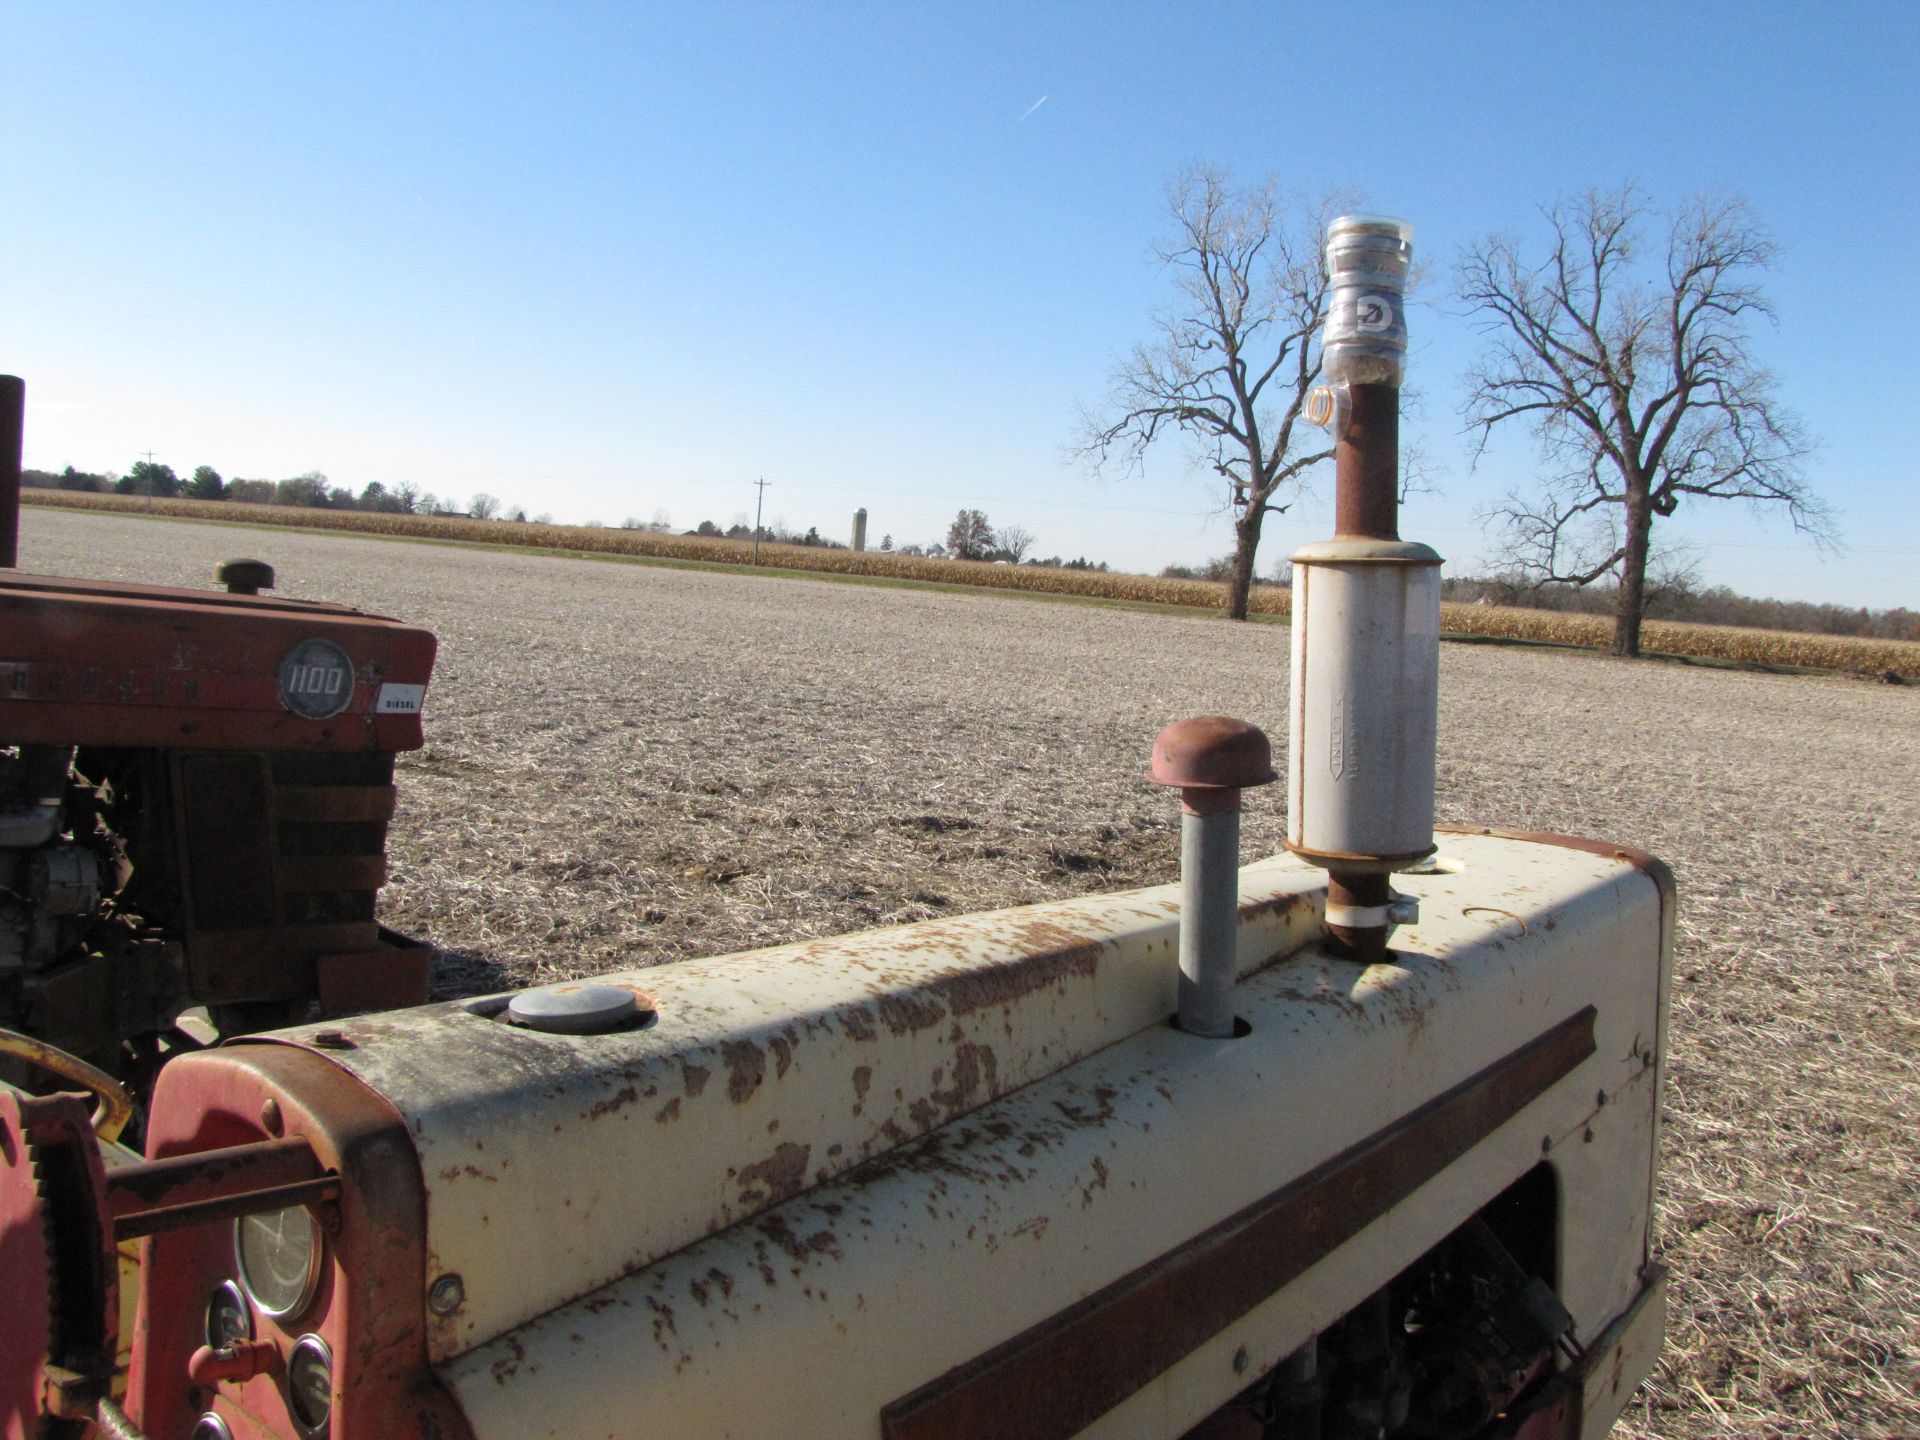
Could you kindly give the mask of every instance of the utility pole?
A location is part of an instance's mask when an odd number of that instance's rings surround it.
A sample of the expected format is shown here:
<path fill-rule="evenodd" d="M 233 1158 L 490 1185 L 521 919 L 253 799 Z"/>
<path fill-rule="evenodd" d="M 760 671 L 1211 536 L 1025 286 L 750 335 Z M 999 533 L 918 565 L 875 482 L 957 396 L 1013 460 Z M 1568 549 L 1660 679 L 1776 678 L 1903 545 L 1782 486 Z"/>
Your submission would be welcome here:
<path fill-rule="evenodd" d="M 764 492 L 769 483 L 762 477 L 756 481 L 758 492 L 754 532 L 753 564 L 758 565 L 760 543 L 762 531 L 761 518 L 764 501 Z"/>
<path fill-rule="evenodd" d="M 143 477 L 145 495 L 149 502 L 148 508 L 151 509 L 154 492 L 152 475 L 150 469 Z M 149 450 L 143 453 L 146 460 L 151 467 L 156 452 Z"/>

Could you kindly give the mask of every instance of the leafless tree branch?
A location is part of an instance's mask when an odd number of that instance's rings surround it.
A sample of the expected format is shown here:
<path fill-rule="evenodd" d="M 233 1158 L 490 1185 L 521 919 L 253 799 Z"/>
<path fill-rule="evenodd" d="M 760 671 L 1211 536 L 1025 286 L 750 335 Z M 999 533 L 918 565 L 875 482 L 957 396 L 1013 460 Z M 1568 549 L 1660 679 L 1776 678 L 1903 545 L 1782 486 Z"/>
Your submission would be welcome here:
<path fill-rule="evenodd" d="M 1552 238 L 1544 260 L 1527 265 L 1516 240 L 1495 235 L 1462 253 L 1456 287 L 1488 337 L 1486 351 L 1468 377 L 1467 422 L 1481 454 L 1496 430 L 1518 420 L 1530 426 L 1545 465 L 1535 491 L 1510 494 L 1484 516 L 1501 529 L 1506 559 L 1537 580 L 1585 584 L 1610 575 L 1619 582 L 1614 650 L 1636 655 L 1646 606 L 1652 523 L 1675 513 L 1684 497 L 1743 500 L 1758 506 L 1784 506 L 1794 527 L 1821 544 L 1832 544 L 1831 514 L 1805 481 L 1803 466 L 1814 444 L 1778 399 L 1773 378 L 1753 361 L 1751 322 L 1774 317 L 1756 278 L 1775 255 L 1773 241 L 1742 200 L 1726 196 L 1701 196 L 1663 214 L 1632 185 L 1587 193 L 1543 212 Z M 1664 258 L 1648 259 L 1642 235 L 1659 223 L 1667 229 Z"/>
<path fill-rule="evenodd" d="M 1320 242 L 1328 222 L 1352 201 L 1336 193 L 1311 204 L 1285 199 L 1272 179 L 1252 189 L 1237 188 L 1225 172 L 1198 165 L 1176 176 L 1167 189 L 1172 232 L 1154 251 L 1173 278 L 1174 299 L 1154 318 L 1155 340 L 1137 346 L 1115 370 L 1106 408 L 1085 414 L 1077 454 L 1097 471 L 1111 465 L 1138 472 L 1150 447 L 1177 431 L 1194 445 L 1194 463 L 1220 476 L 1235 514 L 1236 544 L 1227 613 L 1244 620 L 1263 518 L 1288 509 L 1307 471 L 1331 458 L 1332 448 L 1298 449 L 1298 433 L 1306 398 L 1321 374 L 1317 338 L 1328 290 Z"/>

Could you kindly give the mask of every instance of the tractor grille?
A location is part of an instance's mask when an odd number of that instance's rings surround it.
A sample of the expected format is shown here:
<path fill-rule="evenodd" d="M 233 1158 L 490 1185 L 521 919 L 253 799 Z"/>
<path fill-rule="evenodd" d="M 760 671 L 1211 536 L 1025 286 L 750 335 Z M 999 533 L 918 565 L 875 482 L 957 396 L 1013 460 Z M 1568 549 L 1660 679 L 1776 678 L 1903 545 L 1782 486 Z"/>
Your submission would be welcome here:
<path fill-rule="evenodd" d="M 178 752 L 172 757 L 183 839 L 189 960 L 192 991 L 207 1002 L 292 998 L 313 994 L 316 956 L 371 950 L 380 944 L 374 916 L 377 894 L 386 877 L 385 840 L 395 801 L 392 753 L 377 752 Z"/>

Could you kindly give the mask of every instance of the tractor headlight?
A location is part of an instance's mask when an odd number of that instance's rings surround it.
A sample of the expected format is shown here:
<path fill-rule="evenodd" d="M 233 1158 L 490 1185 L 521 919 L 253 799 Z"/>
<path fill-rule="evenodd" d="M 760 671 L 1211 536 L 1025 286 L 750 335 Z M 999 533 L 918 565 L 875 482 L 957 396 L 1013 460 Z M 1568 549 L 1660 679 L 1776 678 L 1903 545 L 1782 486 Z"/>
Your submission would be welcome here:
<path fill-rule="evenodd" d="M 243 1217 L 236 1222 L 235 1246 L 240 1282 L 249 1297 L 268 1317 L 286 1319 L 305 1309 L 317 1291 L 321 1270 L 322 1246 L 319 1225 L 303 1205 Z"/>

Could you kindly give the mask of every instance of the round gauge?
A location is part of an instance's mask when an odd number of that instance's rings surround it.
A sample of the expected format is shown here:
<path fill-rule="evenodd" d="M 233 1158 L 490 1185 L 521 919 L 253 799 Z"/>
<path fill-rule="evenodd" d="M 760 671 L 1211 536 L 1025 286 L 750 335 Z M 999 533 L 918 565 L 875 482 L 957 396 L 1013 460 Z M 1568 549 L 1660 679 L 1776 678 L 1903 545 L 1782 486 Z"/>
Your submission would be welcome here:
<path fill-rule="evenodd" d="M 330 1351 L 319 1335 L 307 1334 L 297 1341 L 289 1356 L 287 1364 L 287 1390 L 289 1410 L 305 1440 L 322 1440 L 329 1429 L 333 1380 Z"/>
<path fill-rule="evenodd" d="M 217 1350 L 253 1339 L 252 1310 L 239 1286 L 229 1279 L 222 1283 L 209 1298 L 205 1320 L 205 1338 L 208 1346 Z"/>
<path fill-rule="evenodd" d="M 190 1435 L 190 1440 L 232 1440 L 231 1431 L 224 1421 L 215 1413 L 207 1412 L 200 1417 Z"/>
<path fill-rule="evenodd" d="M 297 1314 L 309 1304 L 319 1284 L 322 1250 L 319 1227 L 306 1207 L 296 1206 L 281 1210 L 244 1216 L 236 1222 L 235 1243 L 240 1282 L 249 1298 L 268 1316 L 281 1320 Z"/>

